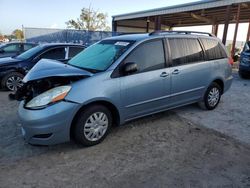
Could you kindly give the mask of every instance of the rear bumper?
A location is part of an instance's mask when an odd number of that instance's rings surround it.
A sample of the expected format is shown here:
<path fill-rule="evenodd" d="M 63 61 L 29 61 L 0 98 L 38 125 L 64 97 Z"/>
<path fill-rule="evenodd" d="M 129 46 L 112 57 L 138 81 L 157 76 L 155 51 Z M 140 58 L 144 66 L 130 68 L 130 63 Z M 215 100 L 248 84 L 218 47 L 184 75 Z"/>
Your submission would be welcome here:
<path fill-rule="evenodd" d="M 31 144 L 42 145 L 51 145 L 66 142 L 70 140 L 70 129 L 73 118 L 78 109 L 78 104 L 66 102 L 63 101 L 56 104 L 50 106 L 44 109 L 37 110 L 33 110 L 25 109 L 23 101 L 20 104 L 18 113 L 21 121 L 22 127 L 22 133 L 25 141 Z"/>

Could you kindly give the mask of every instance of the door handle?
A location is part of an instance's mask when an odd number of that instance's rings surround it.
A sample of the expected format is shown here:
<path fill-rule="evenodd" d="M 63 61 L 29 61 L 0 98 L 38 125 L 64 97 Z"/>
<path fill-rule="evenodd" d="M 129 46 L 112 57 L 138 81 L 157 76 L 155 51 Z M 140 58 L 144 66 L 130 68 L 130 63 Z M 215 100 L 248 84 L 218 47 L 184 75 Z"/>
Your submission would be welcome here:
<path fill-rule="evenodd" d="M 181 72 L 177 69 L 176 69 L 171 73 L 174 74 L 179 74 Z"/>
<path fill-rule="evenodd" d="M 162 72 L 160 76 L 161 77 L 167 77 L 169 74 L 166 72 Z"/>

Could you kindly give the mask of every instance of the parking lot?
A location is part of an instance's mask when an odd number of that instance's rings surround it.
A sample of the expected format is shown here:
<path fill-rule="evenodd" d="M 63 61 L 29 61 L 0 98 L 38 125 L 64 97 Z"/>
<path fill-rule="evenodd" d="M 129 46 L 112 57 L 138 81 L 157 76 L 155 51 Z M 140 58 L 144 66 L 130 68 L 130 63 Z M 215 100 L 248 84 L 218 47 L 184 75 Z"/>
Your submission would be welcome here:
<path fill-rule="evenodd" d="M 249 105 L 250 97 L 250 80 L 243 80 L 234 72 L 234 80 L 231 90 L 224 95 L 218 108 L 213 111 L 203 111 L 196 104 L 169 111 L 133 121 L 123 126 L 114 128 L 104 142 L 93 147 L 85 148 L 77 145 L 73 142 L 49 147 L 33 146 L 25 144 L 21 136 L 20 125 L 16 113 L 18 104 L 14 101 L 9 102 L 7 98 L 8 92 L 0 92 L 0 164 L 0 187 L 117 187 L 223 187 L 250 187 L 250 109 Z"/>

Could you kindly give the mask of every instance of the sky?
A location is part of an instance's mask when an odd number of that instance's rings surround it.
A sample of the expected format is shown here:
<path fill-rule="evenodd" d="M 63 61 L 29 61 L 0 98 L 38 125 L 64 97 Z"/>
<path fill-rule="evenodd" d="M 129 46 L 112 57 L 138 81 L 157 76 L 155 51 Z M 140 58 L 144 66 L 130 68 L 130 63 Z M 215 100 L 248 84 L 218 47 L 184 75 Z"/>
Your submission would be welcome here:
<path fill-rule="evenodd" d="M 75 19 L 80 16 L 81 8 L 91 6 L 95 9 L 108 14 L 109 18 L 109 23 L 111 27 L 112 14 L 113 15 L 121 14 L 125 13 L 143 10 L 155 8 L 177 4 L 181 4 L 190 2 L 194 2 L 194 0 L 161 0 L 157 1 L 151 0 L 0 0 L 0 32 L 3 34 L 10 34 L 14 29 L 18 28 L 22 28 L 22 24 L 25 27 L 34 27 L 57 28 L 65 28 L 66 26 L 65 22 L 71 19 Z"/>
<path fill-rule="evenodd" d="M 96 10 L 108 14 L 108 20 L 111 28 L 112 15 L 116 15 L 126 13 L 156 8 L 173 5 L 194 2 L 198 0 L 160 0 L 156 1 L 152 0 L 0 0 L 0 33 L 5 34 L 10 34 L 14 30 L 18 28 L 21 29 L 23 24 L 24 27 L 60 28 L 66 28 L 65 22 L 71 19 L 75 19 L 79 17 L 81 10 L 81 8 L 90 6 Z M 197 27 L 192 29 L 210 32 L 211 28 L 208 25 L 207 27 Z M 240 33 L 246 33 L 247 28 L 246 24 L 241 24 L 239 30 Z M 228 40 L 230 40 L 233 38 L 232 34 L 234 30 L 234 26 L 230 26 Z M 246 36 L 242 35 L 239 35 L 238 40 L 245 40 Z M 219 27 L 219 35 L 223 32 L 223 27 Z"/>

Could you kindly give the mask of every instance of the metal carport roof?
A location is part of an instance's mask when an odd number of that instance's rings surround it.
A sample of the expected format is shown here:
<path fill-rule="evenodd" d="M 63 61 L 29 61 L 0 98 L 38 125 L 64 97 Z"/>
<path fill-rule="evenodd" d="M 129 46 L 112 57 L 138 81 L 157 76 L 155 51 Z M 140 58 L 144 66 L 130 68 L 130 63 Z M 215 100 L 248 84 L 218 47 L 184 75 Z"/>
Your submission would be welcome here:
<path fill-rule="evenodd" d="M 191 11 L 206 9 L 214 8 L 219 7 L 227 6 L 240 3 L 246 3 L 250 2 L 250 0 L 203 0 L 201 1 L 200 1 L 189 3 L 179 5 L 163 7 L 163 8 L 152 9 L 143 11 L 141 11 L 130 13 L 125 14 L 117 15 L 112 16 L 114 20 L 114 21 L 130 19 L 138 18 L 143 17 L 155 16 L 158 15 L 171 14 L 184 12 Z"/>

